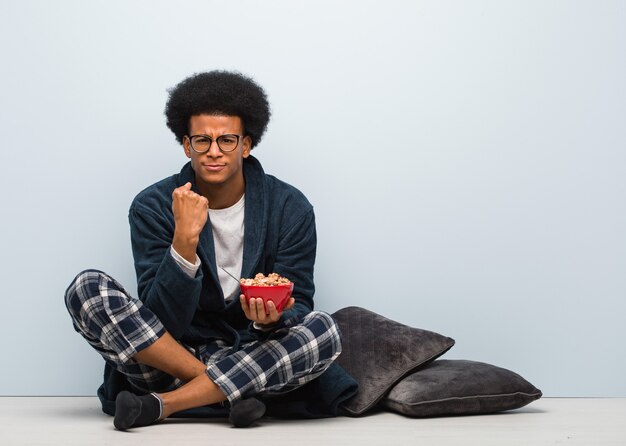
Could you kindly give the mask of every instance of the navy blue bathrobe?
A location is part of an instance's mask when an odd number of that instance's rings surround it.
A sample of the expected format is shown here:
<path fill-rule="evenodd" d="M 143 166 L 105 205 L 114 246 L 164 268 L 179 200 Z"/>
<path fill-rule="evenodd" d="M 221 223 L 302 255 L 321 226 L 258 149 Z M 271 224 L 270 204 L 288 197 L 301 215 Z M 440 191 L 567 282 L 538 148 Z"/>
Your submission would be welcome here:
<path fill-rule="evenodd" d="M 256 331 L 243 313 L 238 299 L 226 304 L 218 277 L 211 224 L 207 223 L 200 235 L 197 252 L 202 264 L 195 278 L 190 278 L 176 263 L 169 252 L 174 232 L 174 219 L 172 211 L 172 191 L 190 181 L 193 191 L 198 192 L 191 163 L 187 163 L 179 173 L 160 181 L 140 192 L 132 202 L 129 213 L 132 246 L 137 277 L 139 298 L 160 320 L 175 339 L 192 346 L 218 339 L 225 339 L 237 348 L 240 344 L 258 339 L 264 335 Z M 293 280 L 295 304 L 293 308 L 284 312 L 279 323 L 293 316 L 304 315 L 312 310 L 314 289 L 313 274 L 316 251 L 316 233 L 313 207 L 302 193 L 293 187 L 264 172 L 258 160 L 251 156 L 243 161 L 245 184 L 245 201 L 243 263 L 240 277 L 251 277 L 260 272 L 266 274 L 274 272 Z M 336 415 L 340 403 L 356 393 L 356 381 L 337 365 L 333 364 L 322 376 L 301 388 L 283 396 L 267 399 L 268 415 L 291 417 L 320 417 Z M 105 413 L 113 414 L 115 409 L 114 399 L 119 391 L 130 388 L 124 376 L 106 364 L 104 374 L 104 384 L 97 390 Z M 223 416 L 223 408 L 217 405 L 188 411 L 183 416 Z"/>

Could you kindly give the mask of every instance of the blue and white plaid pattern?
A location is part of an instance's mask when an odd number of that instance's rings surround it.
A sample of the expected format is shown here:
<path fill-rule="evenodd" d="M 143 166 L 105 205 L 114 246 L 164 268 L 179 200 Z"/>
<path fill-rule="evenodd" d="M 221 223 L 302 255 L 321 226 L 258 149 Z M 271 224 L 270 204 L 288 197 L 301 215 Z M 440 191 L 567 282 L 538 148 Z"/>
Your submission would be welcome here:
<path fill-rule="evenodd" d="M 206 358 L 207 373 L 225 394 L 230 402 L 256 394 L 277 394 L 292 390 L 316 378 L 325 371 L 341 352 L 340 336 L 336 323 L 328 314 L 316 311 L 306 315 L 299 325 L 278 330 L 267 340 L 244 344 L 241 350 L 231 353 L 230 349 L 219 351 Z"/>
<path fill-rule="evenodd" d="M 88 270 L 77 275 L 65 293 L 65 302 L 72 319 L 75 330 L 83 336 L 91 346 L 101 354 L 107 363 L 125 375 L 133 387 L 142 392 L 173 390 L 183 384 L 183 382 L 154 368 L 135 362 L 132 358 L 138 352 L 146 348 L 160 338 L 165 333 L 165 328 L 155 315 L 138 300 L 132 298 L 119 282 L 101 271 L 95 270 Z"/>
<path fill-rule="evenodd" d="M 266 340 L 242 344 L 239 351 L 233 352 L 232 347 L 220 339 L 197 347 L 196 356 L 207 365 L 207 374 L 222 390 L 230 402 L 257 394 L 280 394 L 296 388 L 314 379 L 324 372 L 341 351 L 340 335 L 336 323 L 328 314 L 316 311 L 308 314 L 297 324 L 277 330 Z M 150 345 L 163 335 L 165 329 L 157 317 L 138 300 L 132 298 L 119 283 L 105 273 L 95 270 L 87 270 L 77 276 L 66 291 L 65 300 L 76 330 L 115 368 L 126 376 L 133 387 L 141 393 L 170 391 L 182 385 L 182 381 L 152 367 L 137 363 L 131 358 L 138 352 Z"/>

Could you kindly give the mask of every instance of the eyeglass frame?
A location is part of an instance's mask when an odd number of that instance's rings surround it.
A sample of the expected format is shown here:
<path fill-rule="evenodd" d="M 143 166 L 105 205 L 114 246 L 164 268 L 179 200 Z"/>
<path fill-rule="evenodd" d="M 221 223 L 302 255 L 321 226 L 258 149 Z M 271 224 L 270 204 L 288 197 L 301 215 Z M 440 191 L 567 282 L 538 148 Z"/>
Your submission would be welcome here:
<path fill-rule="evenodd" d="M 208 135 L 204 134 L 197 134 L 193 135 L 184 135 L 189 141 L 189 146 L 195 153 L 200 154 L 204 154 L 210 151 L 214 141 L 216 143 L 221 153 L 230 153 L 234 151 L 238 148 L 241 141 L 247 135 L 231 134 L 224 134 L 214 138 Z M 211 141 L 209 148 L 205 151 L 198 151 L 193 147 L 192 138 L 200 136 L 207 138 Z M 218 142 L 219 138 L 223 137 L 226 136 L 237 137 L 237 142 L 235 146 L 232 150 L 223 150 Z"/>

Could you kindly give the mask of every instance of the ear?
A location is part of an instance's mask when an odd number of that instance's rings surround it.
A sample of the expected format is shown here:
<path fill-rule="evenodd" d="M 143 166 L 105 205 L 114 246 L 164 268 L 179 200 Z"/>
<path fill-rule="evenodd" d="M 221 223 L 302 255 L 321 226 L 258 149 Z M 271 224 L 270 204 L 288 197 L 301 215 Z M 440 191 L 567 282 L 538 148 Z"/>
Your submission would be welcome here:
<path fill-rule="evenodd" d="M 243 146 L 242 157 L 244 158 L 248 158 L 250 154 L 252 144 L 252 140 L 250 136 L 245 136 L 243 139 Z"/>
<path fill-rule="evenodd" d="M 191 154 L 190 141 L 187 135 L 186 134 L 183 138 L 183 146 L 185 154 L 188 158 L 191 158 Z"/>

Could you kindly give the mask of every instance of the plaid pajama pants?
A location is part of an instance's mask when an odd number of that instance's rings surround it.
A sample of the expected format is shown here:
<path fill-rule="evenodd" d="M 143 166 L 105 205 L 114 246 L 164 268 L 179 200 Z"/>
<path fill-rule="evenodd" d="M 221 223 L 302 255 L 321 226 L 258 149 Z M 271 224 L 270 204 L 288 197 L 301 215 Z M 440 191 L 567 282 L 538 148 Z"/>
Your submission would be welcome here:
<path fill-rule="evenodd" d="M 231 402 L 254 395 L 270 395 L 284 393 L 303 385 L 321 375 L 341 352 L 341 345 L 338 327 L 332 318 L 326 313 L 315 311 L 298 320 L 288 321 L 286 327 L 274 331 L 267 339 L 242 344 L 237 351 L 223 340 L 216 340 L 194 348 L 181 344 L 207 365 L 206 373 L 220 388 Z M 65 295 L 65 303 L 72 318 L 74 327 L 103 358 L 117 370 L 126 376 L 131 385 L 138 393 L 161 392 L 173 390 L 185 383 L 157 369 L 134 361 L 133 356 L 159 339 L 165 333 L 165 328 L 155 315 L 138 300 L 132 298 L 117 281 L 101 271 L 88 270 L 79 274 L 69 286 Z"/>

